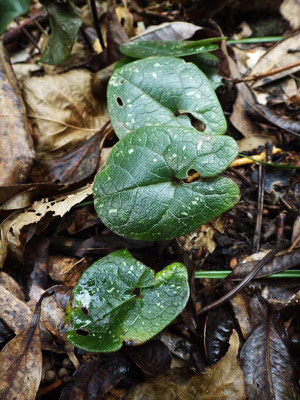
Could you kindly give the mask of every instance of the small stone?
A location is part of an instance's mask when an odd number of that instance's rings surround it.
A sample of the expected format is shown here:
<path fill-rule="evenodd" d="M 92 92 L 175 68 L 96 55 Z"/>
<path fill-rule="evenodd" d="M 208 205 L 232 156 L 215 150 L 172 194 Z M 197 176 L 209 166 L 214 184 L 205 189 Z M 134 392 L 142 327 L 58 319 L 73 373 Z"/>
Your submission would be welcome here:
<path fill-rule="evenodd" d="M 65 368 L 60 368 L 58 372 L 59 379 L 60 378 L 65 378 L 63 377 L 68 376 L 70 375 L 70 371 Z"/>
<path fill-rule="evenodd" d="M 65 367 L 67 369 L 72 369 L 73 365 L 73 364 L 70 360 L 69 358 L 65 358 L 62 363 L 63 367 Z"/>
<path fill-rule="evenodd" d="M 47 382 L 53 382 L 55 380 L 56 376 L 56 372 L 53 370 L 48 370 L 45 375 L 44 381 L 45 380 Z"/>

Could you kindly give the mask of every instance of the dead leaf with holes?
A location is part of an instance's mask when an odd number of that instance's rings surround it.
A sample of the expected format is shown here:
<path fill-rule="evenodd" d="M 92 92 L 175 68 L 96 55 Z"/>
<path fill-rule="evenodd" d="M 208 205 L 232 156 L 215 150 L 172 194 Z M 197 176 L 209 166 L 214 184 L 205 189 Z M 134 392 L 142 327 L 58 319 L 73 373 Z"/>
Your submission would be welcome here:
<path fill-rule="evenodd" d="M 106 103 L 105 88 L 101 83 L 91 72 L 84 70 L 73 70 L 65 73 L 40 77 L 29 77 L 23 81 L 23 94 L 28 116 L 31 120 L 33 128 L 35 143 L 35 148 L 38 160 L 49 160 L 60 157 L 73 150 L 90 138 L 106 124 L 109 119 L 106 110 Z M 94 94 L 95 90 L 97 93 L 97 98 Z"/>
<path fill-rule="evenodd" d="M 24 210 L 18 210 L 12 214 L 1 223 L 1 238 L 0 247 L 4 254 L 8 247 L 19 259 L 21 256 L 21 246 L 20 235 L 23 228 L 31 224 L 37 223 L 43 219 L 47 213 L 52 213 L 53 217 L 58 216 L 62 217 L 64 215 L 75 205 L 83 201 L 87 197 L 92 194 L 92 186 L 89 184 L 69 193 L 53 197 L 54 198 L 46 198 L 34 202 L 31 207 L 28 207 Z"/>

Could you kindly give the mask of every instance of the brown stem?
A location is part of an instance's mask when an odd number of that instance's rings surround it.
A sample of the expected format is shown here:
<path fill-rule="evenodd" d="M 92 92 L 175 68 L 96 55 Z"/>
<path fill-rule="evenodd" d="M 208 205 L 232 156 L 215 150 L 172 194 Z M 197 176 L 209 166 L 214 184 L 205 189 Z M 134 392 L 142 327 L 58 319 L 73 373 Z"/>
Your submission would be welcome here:
<path fill-rule="evenodd" d="M 249 274 L 235 287 L 225 295 L 219 299 L 212 303 L 204 307 L 197 310 L 197 314 L 199 315 L 211 310 L 223 304 L 228 301 L 237 294 L 256 276 L 266 263 L 268 263 L 279 251 L 283 249 L 284 245 L 282 244 L 271 251 L 260 261 L 257 264 Z"/>

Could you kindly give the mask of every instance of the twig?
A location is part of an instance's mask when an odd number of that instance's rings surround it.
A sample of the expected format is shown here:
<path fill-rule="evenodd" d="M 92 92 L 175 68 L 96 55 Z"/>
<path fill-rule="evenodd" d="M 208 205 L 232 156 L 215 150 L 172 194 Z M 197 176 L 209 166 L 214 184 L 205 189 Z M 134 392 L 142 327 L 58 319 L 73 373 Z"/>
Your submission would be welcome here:
<path fill-rule="evenodd" d="M 275 68 L 267 72 L 263 73 L 259 73 L 246 77 L 239 79 L 233 79 L 224 77 L 224 79 L 233 83 L 238 83 L 250 81 L 255 81 L 266 77 L 271 76 L 276 74 L 287 70 L 298 66 L 300 65 L 300 61 L 297 61 L 282 67 Z"/>
<path fill-rule="evenodd" d="M 253 250 L 255 253 L 259 251 L 260 241 L 261 232 L 262 220 L 262 213 L 264 201 L 264 196 L 265 174 L 265 168 L 266 167 L 261 164 L 259 164 L 258 170 L 259 178 L 258 191 L 257 212 L 256 222 L 254 235 L 253 244 Z"/>
<path fill-rule="evenodd" d="M 282 244 L 271 251 L 260 261 L 258 263 L 248 275 L 235 287 L 226 294 L 219 299 L 212 303 L 204 307 L 197 310 L 197 314 L 199 315 L 211 310 L 223 304 L 228 301 L 242 290 L 259 272 L 263 267 L 266 264 L 281 250 L 283 249 L 284 245 Z"/>
<path fill-rule="evenodd" d="M 23 34 L 22 27 L 26 27 L 27 31 L 31 31 L 35 29 L 36 29 L 36 25 L 35 21 L 38 21 L 39 24 L 42 24 L 48 21 L 48 15 L 45 13 L 38 15 L 31 18 L 26 19 L 23 23 L 20 24 L 15 28 L 5 33 L 2 38 L 3 44 L 6 45 L 12 42 L 20 40 L 23 36 Z"/>
<path fill-rule="evenodd" d="M 33 36 L 30 34 L 24 26 L 21 26 L 21 29 L 22 31 L 32 43 L 37 50 L 38 50 L 39 54 L 41 54 L 41 50 Z M 21 24 L 15 19 L 14 21 L 19 25 Z"/>
<path fill-rule="evenodd" d="M 101 31 L 101 28 L 99 22 L 98 16 L 97 9 L 96 5 L 95 0 L 90 0 L 90 4 L 93 18 L 94 24 L 97 34 L 100 44 L 103 51 L 105 48 L 105 46 L 103 38 Z"/>

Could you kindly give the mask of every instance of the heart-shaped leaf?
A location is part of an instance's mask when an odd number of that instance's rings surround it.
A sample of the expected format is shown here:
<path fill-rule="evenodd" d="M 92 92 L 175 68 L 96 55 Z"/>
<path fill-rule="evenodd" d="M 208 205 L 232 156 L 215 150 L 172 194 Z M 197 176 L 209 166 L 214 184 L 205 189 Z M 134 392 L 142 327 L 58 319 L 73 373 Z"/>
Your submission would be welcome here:
<path fill-rule="evenodd" d="M 225 118 L 213 88 L 204 73 L 196 66 L 181 59 L 169 57 L 154 57 L 135 61 L 116 70 L 110 80 L 107 93 L 108 109 L 114 129 L 120 139 L 128 133 L 143 126 L 160 125 L 166 125 L 183 126 L 192 128 L 187 112 L 204 123 L 205 127 L 204 133 L 211 134 L 224 134 L 227 127 Z"/>
<path fill-rule="evenodd" d="M 130 344 L 141 344 L 157 334 L 164 328 L 182 311 L 186 304 L 189 296 L 189 290 L 186 267 L 179 263 L 174 263 L 166 267 L 154 276 L 154 271 L 132 257 L 127 250 L 121 250 L 112 253 L 96 262 L 84 272 L 73 292 L 74 296 L 72 310 L 66 318 L 71 321 L 72 327 L 68 334 L 68 340 L 77 347 L 94 352 L 112 352 L 121 348 L 123 342 Z"/>
<path fill-rule="evenodd" d="M 121 52 L 126 55 L 135 58 L 143 58 L 155 56 L 162 56 L 181 57 L 195 54 L 217 50 L 219 47 L 215 43 L 223 39 L 222 37 L 218 38 L 210 38 L 204 39 L 197 41 L 170 41 L 152 40 L 146 41 L 142 40 L 123 43 L 120 47 Z"/>
<path fill-rule="evenodd" d="M 225 136 L 204 135 L 194 130 L 190 130 L 182 127 L 162 126 L 141 128 L 126 136 L 114 146 L 105 168 L 96 176 L 94 186 L 94 201 L 96 210 L 103 223 L 116 233 L 129 238 L 144 240 L 161 240 L 173 238 L 192 231 L 201 225 L 230 208 L 238 201 L 239 193 L 237 186 L 231 180 L 221 177 L 208 180 L 201 180 L 188 183 L 183 181 L 187 176 L 189 171 L 197 170 L 202 178 L 213 178 L 228 166 L 233 160 L 237 153 L 237 145 L 232 138 Z"/>

